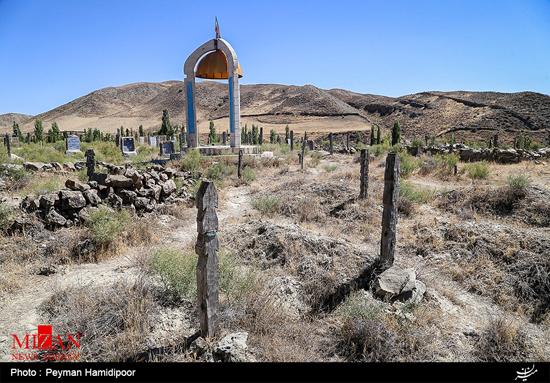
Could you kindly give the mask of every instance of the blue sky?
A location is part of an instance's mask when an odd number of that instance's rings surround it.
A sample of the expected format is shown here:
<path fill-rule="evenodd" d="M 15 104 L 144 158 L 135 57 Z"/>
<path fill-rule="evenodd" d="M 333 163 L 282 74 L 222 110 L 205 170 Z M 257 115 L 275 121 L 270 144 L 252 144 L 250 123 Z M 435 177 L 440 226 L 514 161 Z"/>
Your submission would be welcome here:
<path fill-rule="evenodd" d="M 179 0 L 0 0 L 0 114 L 13 112 L 35 115 L 52 109 L 101 88 L 139 82 L 158 82 L 183 79 L 183 64 L 188 55 L 204 42 L 215 37 L 214 20 L 218 18 L 221 34 L 235 49 L 243 70 L 242 84 L 268 83 L 294 85 L 311 84 L 323 89 L 340 88 L 356 92 L 396 97 L 423 91 L 450 91 L 457 90 L 509 92 L 532 91 L 550 94 L 550 0 L 334 0 L 221 1 Z"/>

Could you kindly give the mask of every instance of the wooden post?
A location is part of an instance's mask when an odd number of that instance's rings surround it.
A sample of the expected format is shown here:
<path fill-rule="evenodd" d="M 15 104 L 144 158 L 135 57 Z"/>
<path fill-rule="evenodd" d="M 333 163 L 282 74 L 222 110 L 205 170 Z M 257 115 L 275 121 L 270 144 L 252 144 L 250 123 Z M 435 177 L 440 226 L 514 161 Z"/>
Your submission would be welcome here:
<path fill-rule="evenodd" d="M 368 187 L 369 165 L 369 149 L 362 149 L 361 151 L 360 164 L 361 168 L 360 173 L 360 192 L 359 199 L 366 199 L 368 196 Z"/>
<path fill-rule="evenodd" d="M 217 234 L 218 228 L 218 218 L 215 210 L 218 206 L 218 196 L 213 182 L 202 181 L 197 196 L 197 226 L 198 236 L 195 248 L 195 252 L 199 257 L 196 270 L 197 286 L 197 299 L 201 332 L 202 337 L 214 337 L 219 329 L 219 262 L 217 256 L 219 245 Z"/>
<path fill-rule="evenodd" d="M 399 184 L 400 170 L 399 159 L 396 153 L 389 153 L 386 159 L 386 164 L 384 180 L 383 205 L 382 230 L 381 240 L 380 263 L 383 270 L 393 266 L 396 240 L 396 228 L 398 216 Z"/>
<path fill-rule="evenodd" d="M 301 156 L 300 160 L 301 164 L 301 169 L 304 169 L 304 165 L 305 151 L 306 142 L 304 138 L 304 142 L 303 140 L 302 145 Z"/>
<path fill-rule="evenodd" d="M 428 146 L 429 136 L 427 135 L 425 135 L 424 139 L 425 137 L 425 146 L 427 147 Z"/>
<path fill-rule="evenodd" d="M 5 141 L 7 149 L 8 154 L 8 158 L 11 158 L 11 141 L 10 143 L 11 138 L 9 134 L 7 132 L 5 136 Z"/>
<path fill-rule="evenodd" d="M 334 151 L 333 148 L 333 133 L 331 133 L 333 132 L 329 133 L 330 151 L 330 153 L 332 156 Z"/>
<path fill-rule="evenodd" d="M 291 151 L 293 151 L 294 147 L 294 135 L 293 131 L 290 131 L 290 139 Z"/>
<path fill-rule="evenodd" d="M 350 145 L 350 132 L 348 131 L 346 135 L 346 149 L 349 153 Z"/>
<path fill-rule="evenodd" d="M 116 140 L 117 147 L 120 147 L 121 145 L 121 140 L 120 129 L 118 128 L 117 127 Z"/>
<path fill-rule="evenodd" d="M 95 167 L 96 163 L 95 158 L 95 153 L 93 149 L 86 149 L 85 153 L 86 161 L 87 173 L 88 179 L 89 181 L 93 180 L 93 175 L 95 171 Z"/>
<path fill-rule="evenodd" d="M 495 134 L 493 140 L 493 145 L 496 149 L 498 146 L 498 136 L 499 135 Z"/>
<path fill-rule="evenodd" d="M 241 150 L 239 150 L 238 159 L 238 178 L 241 179 L 242 175 L 242 165 L 243 151 Z"/>
<path fill-rule="evenodd" d="M 227 143 L 227 134 L 225 130 L 222 135 L 222 141 L 223 145 L 226 145 Z"/>
<path fill-rule="evenodd" d="M 454 168 L 454 175 L 457 175 L 457 170 L 458 172 L 457 166 L 455 163 Z"/>
<path fill-rule="evenodd" d="M 27 133 L 27 144 L 30 144 L 30 133 Z"/>
<path fill-rule="evenodd" d="M 180 150 L 179 150 L 181 154 L 183 151 L 183 139 L 184 135 L 183 133 L 179 133 L 179 144 Z"/>

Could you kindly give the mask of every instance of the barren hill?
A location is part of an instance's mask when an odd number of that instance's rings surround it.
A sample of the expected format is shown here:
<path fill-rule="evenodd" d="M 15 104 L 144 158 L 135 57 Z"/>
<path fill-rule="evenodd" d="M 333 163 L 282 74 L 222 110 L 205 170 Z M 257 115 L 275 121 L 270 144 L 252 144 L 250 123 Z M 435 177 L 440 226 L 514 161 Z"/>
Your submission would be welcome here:
<path fill-rule="evenodd" d="M 550 96 L 532 92 L 510 93 L 456 91 L 452 92 L 431 91 L 395 98 L 377 95 L 356 93 L 340 89 L 323 90 L 311 85 L 295 86 L 269 84 L 241 85 L 241 124 L 258 124 L 268 131 L 272 129 L 282 133 L 287 123 L 294 131 L 315 133 L 370 129 L 373 123 L 380 125 L 383 129 L 389 129 L 396 119 L 400 121 L 406 139 L 442 134 L 454 134 L 459 139 L 485 140 L 489 136 L 498 133 L 502 140 L 510 140 L 521 132 L 541 142 L 547 139 L 550 131 Z M 119 126 L 137 129 L 140 124 L 146 129 L 159 129 L 161 122 L 162 110 L 167 107 L 173 125 L 184 123 L 185 94 L 182 81 L 168 81 L 160 83 L 136 83 L 123 86 L 100 89 L 38 116 L 46 129 L 56 120 L 62 130 L 83 130 L 91 127 L 114 133 Z M 227 84 L 223 82 L 202 81 L 197 83 L 197 110 L 200 131 L 206 132 L 210 120 L 214 121 L 219 130 L 229 129 L 229 97 Z M 13 123 L 13 114 L 0 116 L 0 134 L 8 130 Z M 23 132 L 32 130 L 34 118 L 20 115 L 20 123 Z"/>

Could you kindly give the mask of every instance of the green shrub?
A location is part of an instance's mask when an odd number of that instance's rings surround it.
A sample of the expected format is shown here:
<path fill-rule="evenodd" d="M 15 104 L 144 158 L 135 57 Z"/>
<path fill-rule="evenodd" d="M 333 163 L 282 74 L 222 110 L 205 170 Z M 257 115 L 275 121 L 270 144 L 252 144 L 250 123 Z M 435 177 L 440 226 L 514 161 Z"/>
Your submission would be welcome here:
<path fill-rule="evenodd" d="M 517 193 L 524 193 L 526 188 L 531 184 L 531 180 L 530 176 L 520 173 L 515 173 L 517 174 L 512 174 L 508 175 L 507 180 L 507 182 L 512 192 Z"/>
<path fill-rule="evenodd" d="M 380 157 L 384 155 L 388 152 L 389 152 L 390 148 L 389 144 L 384 142 L 384 143 L 376 145 L 371 146 L 370 151 L 375 157 Z"/>
<path fill-rule="evenodd" d="M 417 147 L 415 148 L 423 147 L 425 146 L 425 142 L 422 139 L 416 138 L 414 139 L 413 139 L 411 143 L 411 147 Z"/>
<path fill-rule="evenodd" d="M 255 171 L 250 167 L 245 167 L 242 172 L 242 179 L 247 183 L 254 181 L 257 179 L 257 175 Z"/>
<path fill-rule="evenodd" d="M 415 203 L 423 204 L 428 202 L 435 195 L 435 191 L 427 187 L 416 186 L 402 179 L 399 184 L 400 198 L 401 199 Z"/>
<path fill-rule="evenodd" d="M 470 178 L 473 180 L 487 179 L 490 173 L 489 165 L 487 161 L 481 161 L 479 162 L 467 164 L 464 168 Z"/>
<path fill-rule="evenodd" d="M 277 211 L 281 205 L 282 199 L 279 197 L 263 196 L 265 197 L 260 197 L 252 201 L 252 207 L 259 211 L 263 214 L 272 213 Z"/>
<path fill-rule="evenodd" d="M 409 154 L 405 151 L 398 152 L 398 155 L 400 164 L 401 176 L 406 177 L 414 171 L 422 166 L 422 159 L 413 156 Z"/>
<path fill-rule="evenodd" d="M 198 255 L 192 252 L 168 248 L 161 248 L 153 254 L 151 262 L 152 267 L 158 272 L 160 278 L 166 289 L 172 293 L 174 297 L 184 297 L 191 300 L 196 300 L 197 295 L 196 274 L 196 268 L 198 260 Z M 220 298 L 239 301 L 245 298 L 248 292 L 255 287 L 256 273 L 252 268 L 242 268 L 237 259 L 230 253 L 222 249 L 218 252 L 219 266 L 219 290 L 221 294 Z"/>
<path fill-rule="evenodd" d="M 458 153 L 445 153 L 443 154 L 438 154 L 433 157 L 437 168 L 443 168 L 449 171 L 453 171 L 454 167 L 458 164 L 460 157 Z"/>
<path fill-rule="evenodd" d="M 200 160 L 201 156 L 199 150 L 197 149 L 190 149 L 184 157 L 182 161 L 182 165 L 185 170 L 194 172 L 199 171 L 200 167 Z"/>
<path fill-rule="evenodd" d="M 234 174 L 237 170 L 235 166 L 229 166 L 221 162 L 217 162 L 209 166 L 208 170 L 206 174 L 207 178 L 211 180 L 220 180 L 227 176 Z"/>
<path fill-rule="evenodd" d="M 334 312 L 334 314 L 340 316 L 345 320 L 359 320 L 376 319 L 386 306 L 387 305 L 382 303 L 375 305 L 364 297 L 360 292 L 356 292 L 349 295 L 349 296 L 344 302 L 340 304 Z"/>
<path fill-rule="evenodd" d="M 10 210 L 4 205 L 0 203 L 0 230 L 5 230 L 9 229 L 13 221 L 12 216 L 13 215 L 11 210 Z"/>
<path fill-rule="evenodd" d="M 93 211 L 90 215 L 89 219 L 86 221 L 86 225 L 92 230 L 92 240 L 99 245 L 107 245 L 117 240 L 125 229 L 130 223 L 131 219 L 129 211 L 123 210 L 117 211 L 103 205 L 99 205 L 97 210 Z"/>
<path fill-rule="evenodd" d="M 180 250 L 167 248 L 161 248 L 154 253 L 152 257 L 152 266 L 157 271 L 164 286 L 168 290 L 176 297 L 186 297 L 187 299 L 196 300 L 196 268 L 198 257 L 195 253 L 189 252 L 185 252 Z"/>
<path fill-rule="evenodd" d="M 326 172 L 332 172 L 338 169 L 338 164 L 328 164 L 324 166 L 323 167 Z"/>
<path fill-rule="evenodd" d="M 310 162 L 311 166 L 315 167 L 319 164 L 322 157 L 322 154 L 319 152 L 312 152 L 311 155 L 311 160 Z"/>

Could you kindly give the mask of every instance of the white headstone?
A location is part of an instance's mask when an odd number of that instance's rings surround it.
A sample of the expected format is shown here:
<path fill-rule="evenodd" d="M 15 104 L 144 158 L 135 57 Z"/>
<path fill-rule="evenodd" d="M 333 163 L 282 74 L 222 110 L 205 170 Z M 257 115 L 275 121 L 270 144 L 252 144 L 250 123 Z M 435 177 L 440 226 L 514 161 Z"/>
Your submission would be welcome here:
<path fill-rule="evenodd" d="M 80 140 L 78 136 L 74 135 L 71 135 L 67 137 L 67 139 L 66 143 L 67 149 L 66 153 L 74 153 L 81 152 L 80 147 Z"/>

